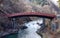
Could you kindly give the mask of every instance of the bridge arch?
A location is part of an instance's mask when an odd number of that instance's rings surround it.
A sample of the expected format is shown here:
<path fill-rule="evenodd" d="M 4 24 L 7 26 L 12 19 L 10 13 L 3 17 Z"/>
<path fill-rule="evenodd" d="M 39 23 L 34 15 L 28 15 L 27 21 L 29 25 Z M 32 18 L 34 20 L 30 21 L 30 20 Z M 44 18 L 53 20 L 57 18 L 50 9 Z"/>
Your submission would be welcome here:
<path fill-rule="evenodd" d="M 52 19 L 56 17 L 56 15 L 54 14 L 45 13 L 35 12 L 26 12 L 22 13 L 18 13 L 8 14 L 8 18 L 13 18 L 25 16 L 38 16 L 39 17 Z"/>

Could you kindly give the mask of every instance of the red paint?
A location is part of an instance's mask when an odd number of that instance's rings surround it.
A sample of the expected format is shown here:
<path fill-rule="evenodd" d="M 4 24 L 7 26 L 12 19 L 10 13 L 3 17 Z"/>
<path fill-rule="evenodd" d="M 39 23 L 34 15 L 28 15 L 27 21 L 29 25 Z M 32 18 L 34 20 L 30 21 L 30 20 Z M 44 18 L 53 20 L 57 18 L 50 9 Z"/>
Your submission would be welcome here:
<path fill-rule="evenodd" d="M 44 16 L 42 17 L 46 16 L 44 17 L 49 17 L 53 18 L 57 16 L 53 14 L 44 13 L 36 12 L 25 12 L 23 13 L 17 13 L 9 14 L 6 16 L 11 17 L 20 16 L 25 15 L 23 16 L 28 15 L 33 15 Z"/>

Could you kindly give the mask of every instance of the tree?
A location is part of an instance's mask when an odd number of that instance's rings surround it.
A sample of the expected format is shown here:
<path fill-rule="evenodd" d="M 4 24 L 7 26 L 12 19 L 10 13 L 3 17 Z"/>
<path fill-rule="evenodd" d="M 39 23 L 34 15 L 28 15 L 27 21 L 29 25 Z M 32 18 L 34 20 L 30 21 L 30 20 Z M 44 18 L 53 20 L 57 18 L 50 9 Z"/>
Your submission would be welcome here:
<path fill-rule="evenodd" d="M 46 1 L 48 0 L 29 0 L 29 1 L 37 3 L 38 5 L 42 5 L 42 6 L 50 4 Z"/>
<path fill-rule="evenodd" d="M 60 0 L 56 1 L 58 2 L 60 8 Z"/>

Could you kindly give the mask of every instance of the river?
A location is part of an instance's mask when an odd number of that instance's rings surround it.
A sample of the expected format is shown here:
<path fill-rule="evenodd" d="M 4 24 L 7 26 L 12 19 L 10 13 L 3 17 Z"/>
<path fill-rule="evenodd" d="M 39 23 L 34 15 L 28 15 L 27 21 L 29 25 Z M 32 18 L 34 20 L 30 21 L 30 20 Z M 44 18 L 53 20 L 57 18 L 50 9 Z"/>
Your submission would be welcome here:
<path fill-rule="evenodd" d="M 40 23 L 42 23 L 42 20 L 38 20 L 36 21 L 32 21 L 28 23 L 25 23 L 25 25 L 29 28 L 22 30 L 20 29 L 18 33 L 18 38 L 41 38 L 41 36 L 36 33 L 37 29 L 41 28 L 39 27 L 41 26 L 38 26 L 37 22 Z"/>

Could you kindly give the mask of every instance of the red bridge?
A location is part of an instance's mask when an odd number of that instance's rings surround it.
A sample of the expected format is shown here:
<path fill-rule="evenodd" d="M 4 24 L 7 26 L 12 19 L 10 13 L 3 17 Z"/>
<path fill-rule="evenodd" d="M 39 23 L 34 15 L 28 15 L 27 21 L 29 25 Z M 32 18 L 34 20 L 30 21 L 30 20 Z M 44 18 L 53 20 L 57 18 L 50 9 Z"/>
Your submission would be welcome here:
<path fill-rule="evenodd" d="M 56 15 L 52 14 L 45 13 L 35 12 L 25 12 L 23 13 L 19 13 L 7 14 L 9 18 L 13 17 L 17 18 L 15 17 L 26 16 L 37 16 L 46 18 L 50 18 L 51 19 L 56 17 Z"/>

